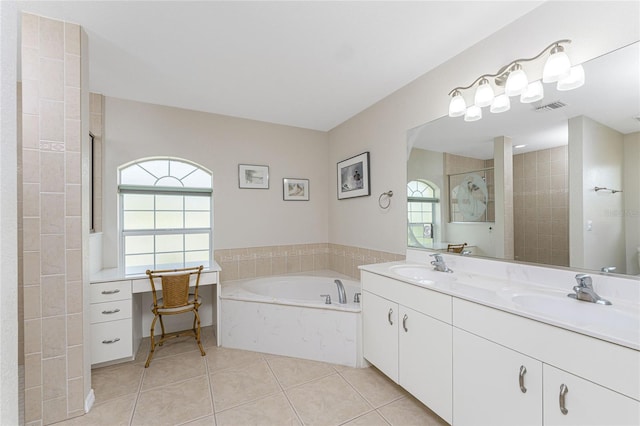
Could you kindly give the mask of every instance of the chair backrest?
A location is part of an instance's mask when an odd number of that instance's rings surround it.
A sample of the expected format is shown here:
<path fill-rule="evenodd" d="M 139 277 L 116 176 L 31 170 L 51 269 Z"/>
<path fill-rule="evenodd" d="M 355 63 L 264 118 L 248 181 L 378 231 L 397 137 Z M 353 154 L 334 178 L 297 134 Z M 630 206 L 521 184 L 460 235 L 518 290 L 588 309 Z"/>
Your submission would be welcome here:
<path fill-rule="evenodd" d="M 463 243 L 461 244 L 448 244 L 447 251 L 448 252 L 461 253 L 463 250 L 466 245 L 467 247 L 467 243 Z"/>
<path fill-rule="evenodd" d="M 194 293 L 195 299 L 197 301 L 200 276 L 203 266 L 193 267 L 187 268 L 166 270 L 146 271 L 151 283 L 154 306 L 158 308 L 172 308 L 184 306 L 188 305 L 189 295 L 189 286 L 192 274 L 196 276 L 195 280 Z M 158 306 L 158 301 L 156 293 L 155 279 L 160 278 L 162 286 L 162 306 Z"/>

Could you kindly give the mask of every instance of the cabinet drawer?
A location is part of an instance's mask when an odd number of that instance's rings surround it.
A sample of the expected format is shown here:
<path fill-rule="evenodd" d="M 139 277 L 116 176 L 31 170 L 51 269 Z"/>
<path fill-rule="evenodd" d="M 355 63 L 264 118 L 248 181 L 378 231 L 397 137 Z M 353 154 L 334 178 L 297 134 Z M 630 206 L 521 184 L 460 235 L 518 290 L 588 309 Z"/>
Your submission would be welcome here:
<path fill-rule="evenodd" d="M 91 323 L 99 323 L 109 321 L 121 320 L 122 319 L 131 318 L 131 300 L 121 300 L 117 301 L 92 304 L 90 307 L 91 317 Z"/>
<path fill-rule="evenodd" d="M 132 322 L 130 318 L 121 320 L 92 324 L 91 327 L 91 360 L 92 364 L 104 362 L 132 356 Z"/>
<path fill-rule="evenodd" d="M 362 289 L 394 301 L 400 304 L 449 324 L 451 324 L 452 318 L 452 297 L 450 296 L 397 280 L 370 273 L 366 271 L 361 271 Z"/>
<path fill-rule="evenodd" d="M 129 299 L 131 298 L 131 280 L 124 280 L 122 281 L 116 281 L 90 284 L 90 303 L 99 303 L 118 300 Z"/>

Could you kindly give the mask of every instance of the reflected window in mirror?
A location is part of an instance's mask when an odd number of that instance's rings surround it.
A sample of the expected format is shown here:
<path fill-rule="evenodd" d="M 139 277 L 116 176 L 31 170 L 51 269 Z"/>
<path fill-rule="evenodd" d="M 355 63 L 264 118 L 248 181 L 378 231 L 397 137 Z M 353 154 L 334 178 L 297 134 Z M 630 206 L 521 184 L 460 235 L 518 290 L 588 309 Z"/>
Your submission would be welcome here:
<path fill-rule="evenodd" d="M 408 215 L 408 247 L 425 248 L 433 246 L 434 235 L 438 220 L 439 188 L 431 182 L 422 180 L 414 180 L 407 183 Z"/>

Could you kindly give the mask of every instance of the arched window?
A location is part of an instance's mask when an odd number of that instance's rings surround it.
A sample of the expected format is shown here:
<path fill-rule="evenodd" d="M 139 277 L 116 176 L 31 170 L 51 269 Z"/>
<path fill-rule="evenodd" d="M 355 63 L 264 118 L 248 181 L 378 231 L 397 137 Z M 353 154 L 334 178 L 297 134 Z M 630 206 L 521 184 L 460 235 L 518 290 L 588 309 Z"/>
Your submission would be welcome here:
<path fill-rule="evenodd" d="M 415 180 L 407 183 L 408 217 L 408 246 L 417 248 L 432 247 L 434 237 L 436 218 L 438 214 L 437 205 L 440 202 L 436 195 L 438 190 L 436 186 L 425 181 Z"/>
<path fill-rule="evenodd" d="M 138 160 L 121 166 L 119 170 L 120 217 L 122 260 L 126 274 L 142 274 L 148 269 L 170 269 L 202 265 L 207 267 L 211 264 L 212 246 L 212 173 L 197 164 L 181 159 L 164 157 Z"/>

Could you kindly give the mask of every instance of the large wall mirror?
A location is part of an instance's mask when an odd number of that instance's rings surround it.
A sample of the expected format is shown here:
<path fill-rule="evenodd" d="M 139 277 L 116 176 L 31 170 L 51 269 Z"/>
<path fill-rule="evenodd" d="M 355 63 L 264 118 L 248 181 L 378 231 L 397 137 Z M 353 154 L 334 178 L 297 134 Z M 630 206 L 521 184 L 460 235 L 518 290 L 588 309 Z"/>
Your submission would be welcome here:
<path fill-rule="evenodd" d="M 447 116 L 410 130 L 408 136 L 407 192 L 408 210 L 408 247 L 445 251 L 449 245 L 466 244 L 464 254 L 598 271 L 631 275 L 640 275 L 640 41 L 583 63 L 586 77 L 585 85 L 572 91 L 557 91 L 554 85 L 546 84 L 544 99 L 530 104 L 522 104 L 513 97 L 510 110 L 499 114 L 490 114 L 487 107 L 481 120 L 473 122 Z"/>

